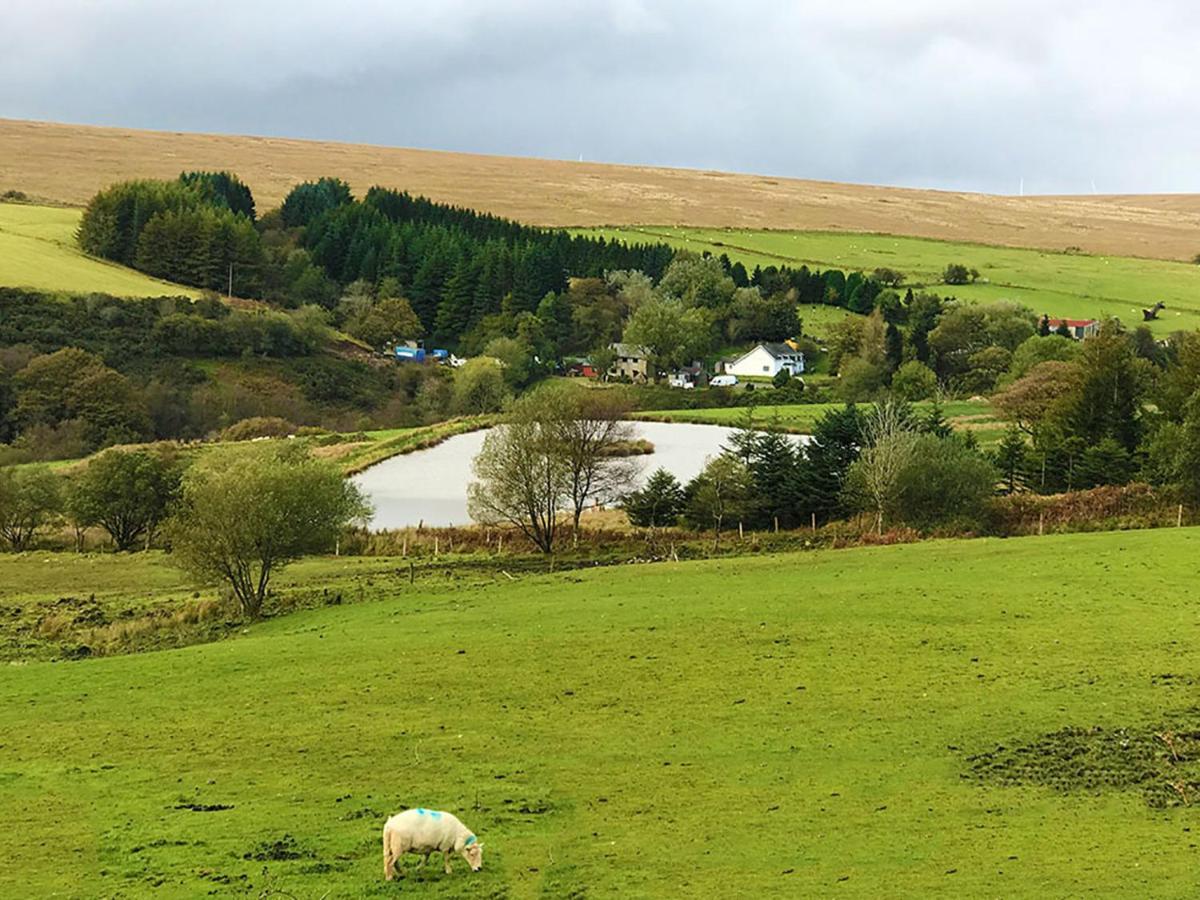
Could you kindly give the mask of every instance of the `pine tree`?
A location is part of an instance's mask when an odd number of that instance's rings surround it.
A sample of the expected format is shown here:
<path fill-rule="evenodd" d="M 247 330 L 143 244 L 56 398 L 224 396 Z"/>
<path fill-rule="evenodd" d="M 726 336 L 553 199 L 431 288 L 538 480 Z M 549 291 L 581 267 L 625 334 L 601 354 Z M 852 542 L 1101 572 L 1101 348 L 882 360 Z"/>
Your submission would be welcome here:
<path fill-rule="evenodd" d="M 1023 481 L 1027 454 L 1026 442 L 1024 437 L 1016 426 L 1010 426 L 997 448 L 995 458 L 996 467 L 1000 470 L 1006 490 L 1009 494 L 1014 493 L 1019 482 Z"/>
<path fill-rule="evenodd" d="M 749 466 L 754 485 L 756 521 L 762 527 L 771 526 L 777 521 L 781 527 L 791 528 L 798 520 L 795 492 L 796 452 L 793 441 L 780 433 L 772 431 L 761 434 L 756 442 Z"/>
<path fill-rule="evenodd" d="M 895 324 L 889 323 L 886 328 L 885 335 L 885 356 L 889 370 L 893 372 L 903 363 L 903 336 Z"/>

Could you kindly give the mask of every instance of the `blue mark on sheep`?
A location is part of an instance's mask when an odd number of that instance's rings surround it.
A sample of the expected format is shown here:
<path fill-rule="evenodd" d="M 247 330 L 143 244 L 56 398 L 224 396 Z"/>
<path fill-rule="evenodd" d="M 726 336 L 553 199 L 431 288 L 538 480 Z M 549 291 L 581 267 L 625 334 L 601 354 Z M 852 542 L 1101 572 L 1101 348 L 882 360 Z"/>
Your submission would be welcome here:
<path fill-rule="evenodd" d="M 438 811 L 432 811 L 432 809 L 429 813 L 432 818 L 437 819 L 442 817 L 442 813 Z"/>
<path fill-rule="evenodd" d="M 425 815 L 426 810 L 423 808 L 418 808 L 416 811 L 418 815 Z"/>
<path fill-rule="evenodd" d="M 474 843 L 475 843 L 477 839 L 475 835 L 471 834 L 466 840 L 464 846 L 469 846 Z"/>

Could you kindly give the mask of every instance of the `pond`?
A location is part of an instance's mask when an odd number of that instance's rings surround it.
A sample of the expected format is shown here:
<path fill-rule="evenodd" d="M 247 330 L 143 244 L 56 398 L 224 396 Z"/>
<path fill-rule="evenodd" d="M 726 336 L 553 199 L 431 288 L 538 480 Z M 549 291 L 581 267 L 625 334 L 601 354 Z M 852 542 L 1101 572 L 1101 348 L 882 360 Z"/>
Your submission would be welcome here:
<path fill-rule="evenodd" d="M 423 524 L 429 526 L 467 525 L 471 521 L 467 512 L 467 486 L 473 478 L 471 467 L 474 458 L 481 448 L 487 431 L 477 431 L 452 437 L 434 447 L 391 458 L 355 476 L 353 480 L 373 503 L 376 512 L 369 526 L 376 530 L 401 528 Z M 655 453 L 633 458 L 640 466 L 639 481 L 660 467 L 665 468 L 685 483 L 701 471 L 707 458 L 719 453 L 735 430 L 720 426 L 678 423 L 635 422 L 637 436 L 652 442 Z M 797 442 L 807 440 L 801 436 L 793 436 Z"/>

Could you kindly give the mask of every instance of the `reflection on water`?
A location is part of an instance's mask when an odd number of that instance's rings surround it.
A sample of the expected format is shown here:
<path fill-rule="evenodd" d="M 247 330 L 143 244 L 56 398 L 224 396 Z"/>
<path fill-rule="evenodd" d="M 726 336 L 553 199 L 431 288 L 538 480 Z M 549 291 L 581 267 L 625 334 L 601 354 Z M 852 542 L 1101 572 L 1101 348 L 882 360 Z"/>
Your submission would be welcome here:
<path fill-rule="evenodd" d="M 389 459 L 357 475 L 353 479 L 374 504 L 376 512 L 370 526 L 375 529 L 400 528 L 422 524 L 433 526 L 465 525 L 471 522 L 467 513 L 467 486 L 472 479 L 471 462 L 482 447 L 486 431 L 478 431 L 455 436 L 434 447 Z M 678 423 L 636 422 L 635 426 L 639 436 L 648 440 L 656 447 L 654 454 L 634 458 L 641 468 L 641 480 L 661 466 L 685 483 L 701 471 L 707 458 L 717 454 L 727 442 L 734 429 L 716 426 Z"/>

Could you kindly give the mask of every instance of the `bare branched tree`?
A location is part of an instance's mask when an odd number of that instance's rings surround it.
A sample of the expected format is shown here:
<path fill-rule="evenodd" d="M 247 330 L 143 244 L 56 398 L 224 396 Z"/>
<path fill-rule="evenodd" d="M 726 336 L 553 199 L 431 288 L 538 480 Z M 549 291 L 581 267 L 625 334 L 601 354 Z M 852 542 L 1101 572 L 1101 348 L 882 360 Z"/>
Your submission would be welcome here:
<path fill-rule="evenodd" d="M 468 487 L 468 511 L 473 519 L 484 524 L 508 523 L 517 527 L 545 554 L 553 552 L 559 517 L 570 495 L 568 473 L 555 439 L 553 424 L 536 394 L 517 402 L 505 422 L 488 433 L 473 465 L 476 480 Z"/>
<path fill-rule="evenodd" d="M 864 427 L 864 435 L 867 444 L 858 461 L 862 489 L 875 512 L 877 533 L 882 533 L 885 514 L 895 505 L 899 484 L 899 475 L 910 460 L 917 436 L 909 420 L 906 409 L 903 405 L 889 399 L 877 405 L 867 417 Z"/>
<path fill-rule="evenodd" d="M 631 488 L 640 468 L 638 462 L 620 454 L 637 438 L 635 427 L 626 418 L 631 410 L 628 402 L 612 391 L 586 389 L 570 386 L 545 395 L 557 449 L 567 473 L 569 501 L 572 509 L 573 538 L 577 543 L 582 513 L 590 501 L 612 502 Z"/>

